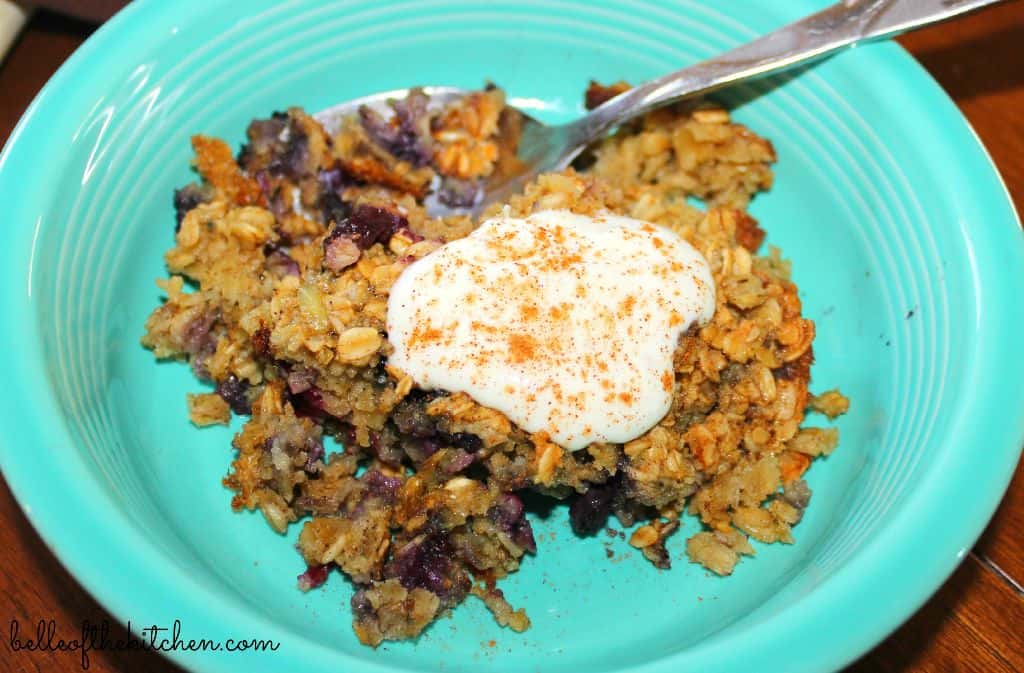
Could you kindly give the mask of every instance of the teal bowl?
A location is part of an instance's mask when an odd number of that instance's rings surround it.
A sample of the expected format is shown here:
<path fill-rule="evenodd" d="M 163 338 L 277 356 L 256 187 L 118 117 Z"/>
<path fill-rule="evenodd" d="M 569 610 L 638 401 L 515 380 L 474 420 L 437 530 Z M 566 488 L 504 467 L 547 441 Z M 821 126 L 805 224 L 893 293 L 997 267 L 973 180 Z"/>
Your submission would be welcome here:
<path fill-rule="evenodd" d="M 775 187 L 752 206 L 770 237 L 792 262 L 808 315 L 818 323 L 813 389 L 840 387 L 852 400 L 838 451 L 809 470 L 814 499 L 792 545 L 763 546 L 729 578 L 713 577 L 685 560 L 681 535 L 671 541 L 672 571 L 657 571 L 621 541 L 574 538 L 562 507 L 535 520 L 540 552 L 502 586 L 513 604 L 526 606 L 534 626 L 522 635 L 501 629 L 472 599 L 410 643 L 360 647 L 349 626 L 350 585 L 336 574 L 323 589 L 303 595 L 294 585 L 303 563 L 291 544 L 271 531 L 258 515 L 233 514 L 220 480 L 230 464 L 232 428 L 197 430 L 188 423 L 183 395 L 200 387 L 186 366 L 158 363 L 138 344 L 145 316 L 160 300 L 153 279 L 165 274 L 161 254 L 173 241 L 172 189 L 191 180 L 189 136 L 200 131 L 240 143 L 248 120 L 295 103 L 313 111 L 363 94 L 416 84 L 475 86 L 492 77 L 536 116 L 554 122 L 579 115 L 581 92 L 589 78 L 643 80 L 723 50 L 825 5 L 824 0 L 744 0 L 737 2 L 628 3 L 532 0 L 486 3 L 440 0 L 395 3 L 147 0 L 132 5 L 94 35 L 57 74 L 27 111 L 0 158 L 0 195 L 9 242 L 0 249 L 0 364 L 9 388 L 0 430 L 2 470 L 33 525 L 75 576 L 118 618 L 134 626 L 180 622 L 182 639 L 271 639 L 276 651 L 173 651 L 170 656 L 189 669 L 207 671 L 708 671 L 819 671 L 840 668 L 879 641 L 924 602 L 966 555 L 1006 488 L 1024 438 L 1024 359 L 1019 356 L 1020 297 L 1024 295 L 1024 238 L 1004 186 L 970 127 L 933 80 L 896 44 L 867 45 L 800 72 L 735 87 L 721 94 L 739 120 L 774 141 L 779 157 Z"/>

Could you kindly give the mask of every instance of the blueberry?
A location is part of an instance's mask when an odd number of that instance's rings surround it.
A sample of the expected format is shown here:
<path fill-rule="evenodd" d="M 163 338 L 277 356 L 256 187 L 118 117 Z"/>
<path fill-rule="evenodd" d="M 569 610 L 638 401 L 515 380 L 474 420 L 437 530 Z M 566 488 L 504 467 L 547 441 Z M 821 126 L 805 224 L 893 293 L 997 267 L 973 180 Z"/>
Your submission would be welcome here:
<path fill-rule="evenodd" d="M 431 161 L 433 154 L 432 140 L 429 130 L 430 122 L 427 107 L 429 98 L 420 88 L 411 89 L 407 98 L 389 103 L 394 111 L 394 121 L 386 119 L 376 111 L 364 105 L 358 111 L 361 124 L 369 137 L 378 145 L 397 158 L 408 161 L 414 166 L 419 167 L 427 165 Z"/>
<path fill-rule="evenodd" d="M 208 185 L 200 185 L 195 183 L 191 183 L 180 189 L 175 190 L 173 200 L 176 216 L 176 224 L 175 231 L 177 232 L 187 212 L 191 210 L 200 204 L 208 202 L 214 197 L 214 191 L 212 187 Z"/>
<path fill-rule="evenodd" d="M 445 605 L 455 605 L 467 594 L 470 587 L 470 581 L 465 572 L 454 559 L 454 549 L 448 536 L 441 533 L 428 533 L 417 537 L 398 550 L 385 568 L 385 576 L 389 578 L 397 578 L 406 589 L 423 588 L 437 595 Z"/>
<path fill-rule="evenodd" d="M 251 414 L 251 403 L 248 397 L 248 393 L 250 386 L 246 381 L 240 380 L 233 374 L 226 379 L 218 383 L 216 387 L 216 392 L 231 408 L 234 413 L 240 415 L 246 415 Z"/>
<path fill-rule="evenodd" d="M 369 493 L 382 499 L 388 502 L 394 502 L 397 498 L 403 482 L 401 478 L 384 475 L 380 470 L 369 470 L 362 476 L 361 480 L 368 488 Z"/>
<path fill-rule="evenodd" d="M 585 493 L 577 495 L 571 504 L 569 510 L 570 523 L 573 530 L 577 535 L 586 536 L 595 534 L 604 527 L 611 512 L 613 498 L 616 488 L 614 483 L 599 485 L 592 485 Z"/>
<path fill-rule="evenodd" d="M 453 208 L 468 208 L 474 206 L 481 191 L 481 182 L 474 180 L 462 180 L 447 175 L 442 181 L 437 194 L 439 202 Z"/>

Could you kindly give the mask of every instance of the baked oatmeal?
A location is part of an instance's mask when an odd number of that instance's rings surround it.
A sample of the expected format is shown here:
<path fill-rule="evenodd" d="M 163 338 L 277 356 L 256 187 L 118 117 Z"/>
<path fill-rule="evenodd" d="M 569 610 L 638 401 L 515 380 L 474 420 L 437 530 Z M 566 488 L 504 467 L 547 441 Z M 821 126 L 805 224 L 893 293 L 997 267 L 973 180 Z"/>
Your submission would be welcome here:
<path fill-rule="evenodd" d="M 518 115 L 494 86 L 437 109 L 419 89 L 392 103 L 391 116 L 363 108 L 330 137 L 318 122 L 297 107 L 251 123 L 237 157 L 225 142 L 201 135 L 192 139 L 199 181 L 175 192 L 176 244 L 165 254 L 170 277 L 157 281 L 167 300 L 150 315 L 142 341 L 157 357 L 183 360 L 215 391 L 187 396 L 194 425 L 228 423 L 233 413 L 248 418 L 232 443 L 237 454 L 223 483 L 234 492 L 232 507 L 260 511 L 276 532 L 300 524 L 299 549 L 307 568 L 298 578 L 301 590 L 315 589 L 338 567 L 357 587 L 351 602 L 354 631 L 364 644 L 411 638 L 471 594 L 481 599 L 502 626 L 525 631 L 530 619 L 507 602 L 496 583 L 539 551 L 520 496 L 525 490 L 568 501 L 569 524 L 579 536 L 594 535 L 614 516 L 633 531 L 628 541 L 660 570 L 671 567 L 667 543 L 685 513 L 699 518 L 704 528 L 684 543 L 689 559 L 722 576 L 755 551 L 749 540 L 789 543 L 812 495 L 802 476 L 816 457 L 829 454 L 839 442 L 835 428 L 801 427 L 809 410 L 835 418 L 849 407 L 840 392 L 808 393 L 815 324 L 804 316 L 788 263 L 775 248 L 759 254 L 765 232 L 745 210 L 751 198 L 771 186 L 775 153 L 770 142 L 732 120 L 727 110 L 707 104 L 669 107 L 649 114 L 596 145 L 569 170 L 541 176 L 507 204 L 494 205 L 478 222 L 465 215 L 430 218 L 422 204 L 429 193 L 454 208 L 471 206 L 483 180 L 515 151 Z M 408 363 L 413 337 L 447 343 L 427 311 L 404 321 L 406 341 L 399 342 L 392 292 L 422 290 L 426 276 L 406 280 L 497 221 L 514 227 L 552 217 L 569 222 L 638 221 L 661 243 L 675 238 L 698 256 L 710 279 L 705 316 L 665 320 L 676 327 L 660 378 L 662 403 L 654 418 L 624 434 L 601 434 L 585 423 L 573 440 L 556 424 L 541 432 L 488 398 L 426 383 L 390 360 Z M 539 346 L 512 335 L 506 359 L 525 366 L 541 356 Z M 583 293 L 561 318 L 569 330 L 599 304 Z M 591 84 L 585 99 L 591 108 L 629 87 Z M 609 334 L 634 335 L 635 316 L 603 316 Z M 600 380 L 611 390 L 641 368 L 638 362 Z M 575 363 L 584 379 L 608 368 L 593 358 Z M 464 339 L 490 330 L 468 310 Z M 437 299 L 446 296 L 445 273 L 436 265 Z M 633 404 L 632 392 L 613 392 L 608 401 Z M 344 450 L 325 452 L 326 437 L 337 439 Z M 550 346 L 570 356 L 578 352 L 564 341 Z M 460 362 L 452 362 L 450 380 L 460 383 Z M 628 274 L 634 258 L 612 260 Z M 537 310 L 523 303 L 521 321 Z"/>

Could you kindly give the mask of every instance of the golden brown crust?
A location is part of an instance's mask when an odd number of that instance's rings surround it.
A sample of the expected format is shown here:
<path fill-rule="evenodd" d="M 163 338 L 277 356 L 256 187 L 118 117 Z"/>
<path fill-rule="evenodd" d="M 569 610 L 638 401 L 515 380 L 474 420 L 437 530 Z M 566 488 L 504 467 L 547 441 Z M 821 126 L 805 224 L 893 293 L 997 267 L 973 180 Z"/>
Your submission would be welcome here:
<path fill-rule="evenodd" d="M 737 243 L 753 253 L 760 247 L 765 237 L 766 233 L 754 218 L 739 210 L 736 220 L 736 231 L 735 236 Z"/>
<path fill-rule="evenodd" d="M 424 197 L 430 182 L 423 180 L 415 181 L 406 176 L 400 174 L 395 170 L 387 166 L 377 158 L 370 156 L 356 156 L 349 158 L 341 158 L 340 163 L 346 172 L 358 179 L 368 183 L 377 184 L 402 192 L 411 194 L 418 198 Z"/>
<path fill-rule="evenodd" d="M 257 183 L 241 173 L 228 145 L 221 140 L 202 135 L 192 136 L 192 143 L 196 158 L 196 169 L 205 180 L 221 192 L 228 201 L 238 205 L 265 205 L 265 199 Z"/>
<path fill-rule="evenodd" d="M 775 370 L 776 377 L 782 380 L 789 381 L 800 381 L 806 383 L 810 377 L 810 368 L 814 360 L 813 347 L 808 347 L 804 352 L 795 359 L 785 362 Z"/>
<path fill-rule="evenodd" d="M 622 80 L 610 85 L 602 85 L 595 80 L 591 80 L 585 93 L 585 109 L 592 110 L 618 95 L 630 89 L 631 85 L 627 82 Z"/>

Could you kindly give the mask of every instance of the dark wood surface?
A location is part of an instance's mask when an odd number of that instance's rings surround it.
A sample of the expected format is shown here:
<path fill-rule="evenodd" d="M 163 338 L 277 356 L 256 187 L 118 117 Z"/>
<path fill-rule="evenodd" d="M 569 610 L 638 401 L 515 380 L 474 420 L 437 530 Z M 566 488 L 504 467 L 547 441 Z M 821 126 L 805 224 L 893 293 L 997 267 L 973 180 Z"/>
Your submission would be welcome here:
<path fill-rule="evenodd" d="M 1009 493 L 972 553 L 948 582 L 912 619 L 848 670 L 856 672 L 960 672 L 1007 673 L 1024 670 L 1024 465 L 1019 465 Z M 901 41 L 949 92 L 985 142 L 1006 181 L 1018 209 L 1024 211 L 1024 2 L 1017 0 L 946 25 L 902 37 Z M 127 634 L 75 581 L 43 544 L 2 484 L 0 488 L 0 583 L 3 599 L 0 615 L 5 651 L 0 657 L 0 670 L 41 673 L 79 668 L 78 655 L 62 652 L 12 652 L 6 632 L 12 618 L 25 626 L 43 619 L 54 619 L 60 635 L 71 638 L 84 620 L 111 623 L 114 639 Z M 0 67 L 0 141 L 5 140 L 34 94 L 92 30 L 92 25 L 39 12 Z M 167 672 L 180 670 L 153 653 L 92 651 L 89 670 L 99 673 L 135 671 Z M 997 413 L 1021 413 L 1016 410 L 1001 410 Z"/>

